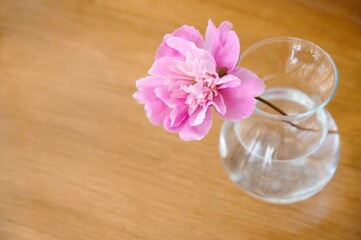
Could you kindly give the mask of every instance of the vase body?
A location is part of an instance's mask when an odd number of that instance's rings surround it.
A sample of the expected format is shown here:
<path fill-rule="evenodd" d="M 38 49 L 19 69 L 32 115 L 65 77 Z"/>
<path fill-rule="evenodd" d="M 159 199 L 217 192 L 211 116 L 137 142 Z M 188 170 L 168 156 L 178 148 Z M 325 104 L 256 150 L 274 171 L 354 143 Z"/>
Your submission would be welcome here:
<path fill-rule="evenodd" d="M 284 116 L 268 105 L 258 101 L 254 112 L 250 117 L 238 122 L 225 122 L 222 127 L 219 141 L 220 153 L 223 165 L 231 180 L 242 189 L 256 198 L 273 203 L 291 203 L 305 200 L 319 191 L 329 182 L 337 169 L 340 151 L 340 139 L 335 121 L 324 106 L 332 99 L 338 84 L 337 70 L 331 58 L 324 50 L 312 43 L 301 39 L 284 37 L 286 38 L 276 38 L 260 42 L 245 51 L 241 56 L 240 65 L 253 71 L 265 82 L 266 90 L 261 97 L 276 106 L 288 115 Z"/>

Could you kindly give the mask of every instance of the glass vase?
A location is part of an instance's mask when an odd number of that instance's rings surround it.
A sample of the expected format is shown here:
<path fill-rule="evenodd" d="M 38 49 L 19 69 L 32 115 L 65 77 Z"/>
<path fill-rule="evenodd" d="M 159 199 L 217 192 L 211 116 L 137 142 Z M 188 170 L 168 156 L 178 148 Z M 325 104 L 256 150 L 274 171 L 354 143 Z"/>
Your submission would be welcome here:
<path fill-rule="evenodd" d="M 306 40 L 288 37 L 280 37 L 262 41 L 250 47 L 241 55 L 239 65 L 253 71 L 265 82 L 266 90 L 258 100 L 254 112 L 249 118 L 236 122 L 224 122 L 221 131 L 219 144 L 222 163 L 231 180 L 239 187 L 254 197 L 268 202 L 282 204 L 297 202 L 307 199 L 321 190 L 331 179 L 337 169 L 340 150 L 340 140 L 335 122 L 325 106 L 333 97 L 338 84 L 338 75 L 336 67 L 331 57 L 320 47 Z"/>

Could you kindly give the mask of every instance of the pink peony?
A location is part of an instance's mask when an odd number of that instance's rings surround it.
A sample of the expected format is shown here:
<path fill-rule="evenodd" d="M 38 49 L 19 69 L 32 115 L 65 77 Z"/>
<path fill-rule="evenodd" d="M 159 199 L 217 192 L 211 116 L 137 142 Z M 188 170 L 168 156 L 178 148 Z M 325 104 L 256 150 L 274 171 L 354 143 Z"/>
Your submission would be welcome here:
<path fill-rule="evenodd" d="M 231 31 L 232 23 L 225 21 L 217 28 L 209 19 L 205 42 L 202 36 L 194 27 L 184 25 L 171 34 L 165 35 L 161 44 L 156 53 L 156 59 L 148 72 L 149 76 L 139 79 L 136 83 L 139 92 L 133 94 L 138 103 L 145 104 L 145 111 L 150 121 L 156 125 L 163 125 L 167 131 L 178 133 L 182 140 L 201 140 L 208 132 L 212 123 L 211 107 L 213 106 L 218 115 L 224 120 L 235 121 L 243 119 L 251 115 L 255 106 L 255 97 L 261 94 L 264 90 L 264 83 L 250 70 L 236 66 L 240 55 L 240 45 L 239 40 L 235 32 Z"/>

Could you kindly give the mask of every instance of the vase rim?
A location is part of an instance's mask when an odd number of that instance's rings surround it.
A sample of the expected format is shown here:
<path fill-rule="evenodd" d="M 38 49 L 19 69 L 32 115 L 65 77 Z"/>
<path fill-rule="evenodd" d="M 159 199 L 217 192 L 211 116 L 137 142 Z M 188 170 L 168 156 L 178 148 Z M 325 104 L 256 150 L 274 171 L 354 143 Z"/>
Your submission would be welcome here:
<path fill-rule="evenodd" d="M 254 44 L 249 47 L 240 55 L 239 62 L 254 50 L 261 46 L 272 43 L 281 42 L 292 42 L 296 41 L 303 42 L 313 47 L 321 52 L 327 59 L 331 63 L 335 76 L 334 81 L 334 85 L 331 92 L 327 98 L 319 105 L 312 108 L 305 112 L 293 115 L 288 116 L 280 115 L 269 113 L 260 109 L 256 106 L 254 111 L 266 117 L 275 119 L 288 121 L 307 117 L 319 111 L 325 107 L 331 100 L 334 96 L 339 84 L 339 75 L 337 67 L 334 61 L 330 55 L 322 48 L 316 44 L 307 40 L 301 38 L 285 36 L 277 36 L 279 37 L 274 37 L 262 40 Z"/>

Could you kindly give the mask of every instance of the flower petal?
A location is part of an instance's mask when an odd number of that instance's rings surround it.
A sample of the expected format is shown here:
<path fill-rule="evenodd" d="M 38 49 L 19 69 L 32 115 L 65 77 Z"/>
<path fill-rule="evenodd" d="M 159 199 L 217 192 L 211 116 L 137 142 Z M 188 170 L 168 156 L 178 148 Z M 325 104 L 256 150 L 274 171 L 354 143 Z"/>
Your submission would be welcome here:
<path fill-rule="evenodd" d="M 172 48 L 167 45 L 166 40 L 174 36 L 171 34 L 166 34 L 163 38 L 163 40 L 159 47 L 158 48 L 155 55 L 155 60 L 162 57 L 177 57 L 182 58 L 182 54 L 176 50 Z"/>
<path fill-rule="evenodd" d="M 188 80 L 193 81 L 192 77 L 190 76 L 186 76 L 182 70 L 185 66 L 184 60 L 174 57 L 164 57 L 157 59 L 149 70 L 148 73 L 151 75 L 166 77 L 168 77 L 167 81 L 168 80 Z"/>
<path fill-rule="evenodd" d="M 170 114 L 170 121 L 171 119 L 170 127 L 172 127 L 172 128 L 180 126 L 184 120 L 188 115 L 187 113 L 188 111 L 188 106 L 183 104 L 184 105 L 179 105 L 174 108 Z"/>
<path fill-rule="evenodd" d="M 219 39 L 221 43 L 221 44 L 225 45 L 227 40 L 228 34 L 231 30 L 233 26 L 232 23 L 231 23 L 227 21 L 223 21 L 220 25 L 218 29 L 219 33 Z"/>
<path fill-rule="evenodd" d="M 179 105 L 184 105 L 185 99 L 186 98 L 174 98 L 172 95 L 172 91 L 169 90 L 168 87 L 159 87 L 154 90 L 154 95 L 159 99 L 165 103 L 168 107 L 172 109 Z"/>
<path fill-rule="evenodd" d="M 189 41 L 194 42 L 197 47 L 202 48 L 204 47 L 204 41 L 202 36 L 199 31 L 192 26 L 184 25 L 183 26 L 173 32 L 172 36 L 183 38 Z"/>
<path fill-rule="evenodd" d="M 248 69 L 241 67 L 237 67 L 230 73 L 238 77 L 241 81 L 242 88 L 250 95 L 254 96 L 258 96 L 262 94 L 265 88 L 265 85 L 263 81 L 254 73 Z"/>
<path fill-rule="evenodd" d="M 202 36 L 199 31 L 192 26 L 184 25 L 183 26 L 176 30 L 171 34 L 167 34 L 164 36 L 163 41 L 159 47 L 156 52 L 156 59 L 163 57 L 182 57 L 182 54 L 176 50 L 172 48 L 167 45 L 166 40 L 171 37 L 179 37 L 194 43 L 197 47 L 202 48 L 204 47 L 204 41 Z"/>
<path fill-rule="evenodd" d="M 227 108 L 224 102 L 223 98 L 221 94 L 219 94 L 213 98 L 212 103 L 215 108 L 216 112 L 217 112 L 222 115 L 224 115 L 227 109 Z"/>
<path fill-rule="evenodd" d="M 171 116 L 167 116 L 164 121 L 163 125 L 165 130 L 172 133 L 179 133 L 183 126 L 184 126 L 186 119 L 184 120 L 183 121 L 179 126 L 171 126 L 172 121 L 170 117 Z"/>
<path fill-rule="evenodd" d="M 239 40 L 237 35 L 234 31 L 230 31 L 232 27 L 231 23 L 227 21 L 221 23 L 220 27 L 217 29 L 213 22 L 209 19 L 208 26 L 206 32 L 205 49 L 209 51 L 212 54 L 216 61 L 217 67 L 222 67 L 226 68 L 228 73 L 234 69 L 237 65 L 240 53 L 240 45 Z"/>
<path fill-rule="evenodd" d="M 162 86 L 166 83 L 162 77 L 156 76 L 147 76 L 136 81 L 136 86 L 140 92 L 141 91 L 153 90 L 157 87 Z"/>
<path fill-rule="evenodd" d="M 140 104 L 145 104 L 145 103 L 153 101 L 157 99 L 157 98 L 153 91 L 138 91 L 133 94 L 133 96 L 137 101 Z"/>
<path fill-rule="evenodd" d="M 167 44 L 181 53 L 185 56 L 185 64 L 180 66 L 180 69 L 182 69 L 183 73 L 193 73 L 194 77 L 200 74 L 205 74 L 201 71 L 203 70 L 209 73 L 215 73 L 216 67 L 216 63 L 212 55 L 207 51 L 203 49 L 198 48 L 194 43 L 178 37 L 172 37 L 167 40 Z"/>
<path fill-rule="evenodd" d="M 137 100 L 138 103 L 143 104 L 148 102 L 153 101 L 156 99 L 156 95 L 154 93 L 154 89 L 164 85 L 164 81 L 161 77 L 153 76 L 147 76 L 136 81 L 136 85 L 138 89 L 138 92 L 133 93 L 133 97 Z"/>
<path fill-rule="evenodd" d="M 207 106 L 203 107 L 198 107 L 198 109 L 190 116 L 189 121 L 190 126 L 196 126 L 202 124 L 206 116 L 206 111 L 207 111 L 209 107 Z"/>
<path fill-rule="evenodd" d="M 176 37 L 171 37 L 166 40 L 167 45 L 172 48 L 176 50 L 181 53 L 181 54 L 186 55 L 187 51 L 197 48 L 195 44 L 194 43 L 189 41 L 182 38 Z"/>
<path fill-rule="evenodd" d="M 229 88 L 236 87 L 240 85 L 241 85 L 241 80 L 237 77 L 233 75 L 229 74 L 228 74 L 219 79 L 219 81 L 217 83 L 218 87 L 217 87 L 218 89 Z"/>
<path fill-rule="evenodd" d="M 180 138 L 185 141 L 197 140 L 201 140 L 209 131 L 212 124 L 212 115 L 211 110 L 212 109 L 208 108 L 205 115 L 204 121 L 199 125 L 195 126 L 191 126 L 187 120 L 179 133 Z"/>
<path fill-rule="evenodd" d="M 205 39 L 205 49 L 212 53 L 213 53 L 214 46 L 217 44 L 218 40 L 218 32 L 216 27 L 213 22 L 209 19 L 208 21 L 208 25 L 206 30 Z"/>
<path fill-rule="evenodd" d="M 154 89 L 154 92 L 157 98 L 158 98 L 164 102 L 167 102 L 171 97 L 171 93 L 168 89 L 167 87 L 158 87 Z"/>
<path fill-rule="evenodd" d="M 164 121 L 164 119 L 168 116 L 170 112 L 170 108 L 165 105 L 161 100 L 157 99 L 157 100 L 152 101 L 145 104 L 144 108 L 147 116 L 152 124 L 157 125 L 162 125 Z"/>
<path fill-rule="evenodd" d="M 245 118 L 249 116 L 253 113 L 256 101 L 254 97 L 248 94 L 248 92 L 243 89 L 241 84 L 241 87 L 232 88 L 228 88 L 219 90 L 219 93 L 222 95 L 224 103 L 227 109 L 225 113 L 220 115 L 222 119 L 232 121 L 237 121 Z"/>

